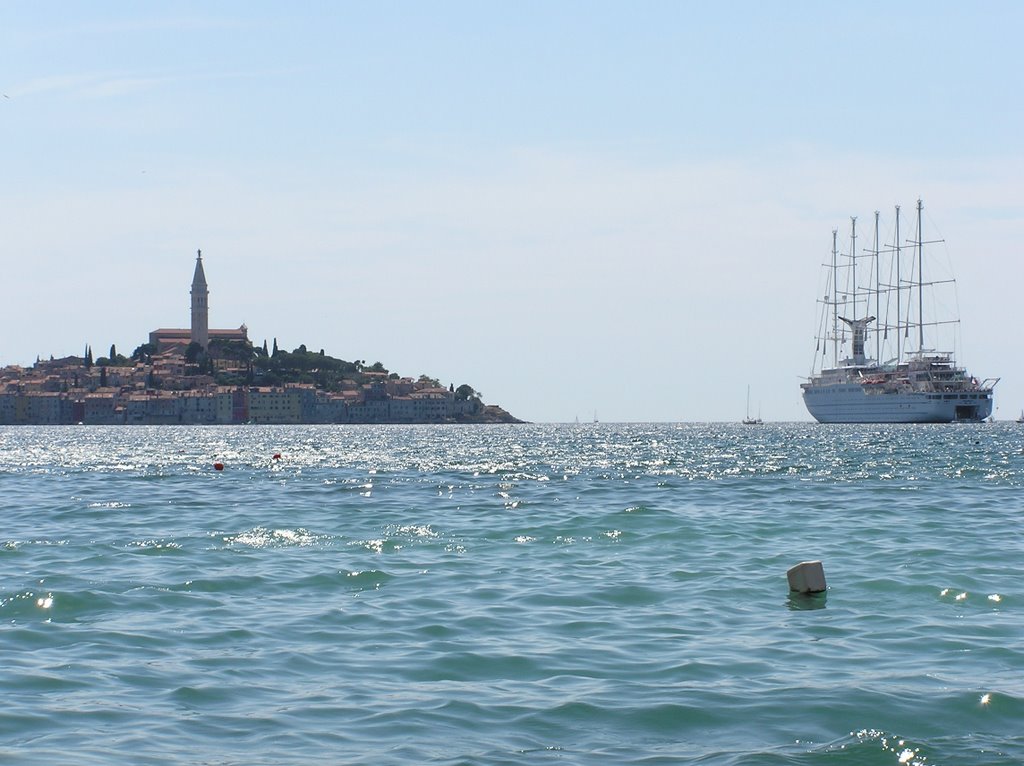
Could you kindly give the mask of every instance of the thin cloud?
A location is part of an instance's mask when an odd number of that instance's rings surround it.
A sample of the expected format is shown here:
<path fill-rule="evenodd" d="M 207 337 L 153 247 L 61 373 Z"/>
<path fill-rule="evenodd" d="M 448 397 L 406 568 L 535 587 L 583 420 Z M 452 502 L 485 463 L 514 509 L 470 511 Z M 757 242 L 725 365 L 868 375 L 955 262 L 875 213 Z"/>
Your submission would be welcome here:
<path fill-rule="evenodd" d="M 76 75 L 52 75 L 33 79 L 10 88 L 6 92 L 13 98 L 40 95 L 46 93 L 76 91 L 95 82 L 97 78 L 93 75 L 74 74 Z"/>
<path fill-rule="evenodd" d="M 230 72 L 190 74 L 138 75 L 102 72 L 85 74 L 53 75 L 33 79 L 4 91 L 11 98 L 21 98 L 51 94 L 63 94 L 73 98 L 99 99 L 120 97 L 183 83 L 264 77 L 280 74 L 291 74 L 294 70 L 261 70 Z"/>
<path fill-rule="evenodd" d="M 103 37 L 150 32 L 167 33 L 182 31 L 187 32 L 196 32 L 226 30 L 234 31 L 252 27 L 254 22 L 216 17 L 165 17 L 98 21 L 92 21 L 80 24 L 54 27 L 43 30 L 31 29 L 19 30 L 21 42 L 36 46 L 49 42 L 68 40 L 73 40 L 77 43 L 88 37 Z"/>

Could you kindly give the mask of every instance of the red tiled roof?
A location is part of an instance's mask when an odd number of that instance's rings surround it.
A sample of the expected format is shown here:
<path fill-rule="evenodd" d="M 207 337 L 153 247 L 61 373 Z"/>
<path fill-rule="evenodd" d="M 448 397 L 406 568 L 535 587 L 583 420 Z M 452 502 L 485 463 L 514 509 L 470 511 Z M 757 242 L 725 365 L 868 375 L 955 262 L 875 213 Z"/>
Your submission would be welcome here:
<path fill-rule="evenodd" d="M 191 338 L 191 330 L 187 328 L 162 328 L 152 331 L 152 334 L 170 338 L 172 337 Z M 247 328 L 243 326 L 236 329 L 208 329 L 208 335 L 212 337 L 217 335 L 232 336 L 247 335 Z"/>

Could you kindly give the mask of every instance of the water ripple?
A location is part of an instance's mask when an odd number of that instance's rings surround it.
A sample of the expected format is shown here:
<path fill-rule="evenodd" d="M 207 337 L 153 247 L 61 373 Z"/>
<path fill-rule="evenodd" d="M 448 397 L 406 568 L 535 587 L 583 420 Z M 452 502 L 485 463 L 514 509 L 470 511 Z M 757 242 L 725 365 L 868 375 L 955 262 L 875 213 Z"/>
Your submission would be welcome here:
<path fill-rule="evenodd" d="M 0 544 L 1 760 L 14 763 L 287 764 L 323 760 L 359 763 L 888 764 L 1007 764 L 1024 762 L 1021 581 L 1020 490 L 1024 483 L 1024 432 L 1010 424 L 922 427 L 773 425 L 754 430 L 730 424 L 472 427 L 0 428 L 0 488 L 5 499 L 5 528 Z M 830 589 L 809 598 L 789 594 L 784 573 L 794 562 L 823 559 Z"/>

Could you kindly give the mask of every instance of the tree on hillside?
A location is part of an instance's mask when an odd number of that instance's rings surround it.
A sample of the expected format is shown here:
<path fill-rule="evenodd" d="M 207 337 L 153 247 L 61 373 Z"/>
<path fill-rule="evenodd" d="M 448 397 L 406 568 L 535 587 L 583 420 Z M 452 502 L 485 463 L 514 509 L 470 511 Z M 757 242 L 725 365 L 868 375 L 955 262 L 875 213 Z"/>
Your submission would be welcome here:
<path fill-rule="evenodd" d="M 152 363 L 152 356 L 157 350 L 156 344 L 151 343 L 140 344 L 132 353 L 131 359 L 143 363 Z"/>
<path fill-rule="evenodd" d="M 203 348 L 201 344 L 193 340 L 186 349 L 184 356 L 186 363 L 195 364 L 203 352 Z"/>
<path fill-rule="evenodd" d="M 209 342 L 208 350 L 208 354 L 215 359 L 225 359 L 247 364 L 251 361 L 255 353 L 253 346 L 249 342 L 238 340 L 227 340 L 219 338 L 215 338 Z"/>
<path fill-rule="evenodd" d="M 454 391 L 456 400 L 480 399 L 482 395 L 467 384 L 462 384 Z"/>
<path fill-rule="evenodd" d="M 115 344 L 111 344 L 108 358 L 114 363 L 117 359 L 117 354 Z"/>

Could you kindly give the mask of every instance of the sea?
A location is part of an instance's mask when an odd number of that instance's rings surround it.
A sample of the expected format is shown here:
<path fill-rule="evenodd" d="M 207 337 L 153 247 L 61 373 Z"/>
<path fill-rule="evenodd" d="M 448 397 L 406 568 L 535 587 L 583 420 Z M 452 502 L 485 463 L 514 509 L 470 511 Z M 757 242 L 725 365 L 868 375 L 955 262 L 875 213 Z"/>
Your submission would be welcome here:
<path fill-rule="evenodd" d="M 0 427 L 0 764 L 282 765 L 287 764 L 609 764 L 983 766 L 1024 763 L 1024 427 L 1014 425 L 590 424 L 418 426 Z M 808 560 L 821 560 L 829 588 L 816 596 L 789 592 L 787 569 Z"/>

